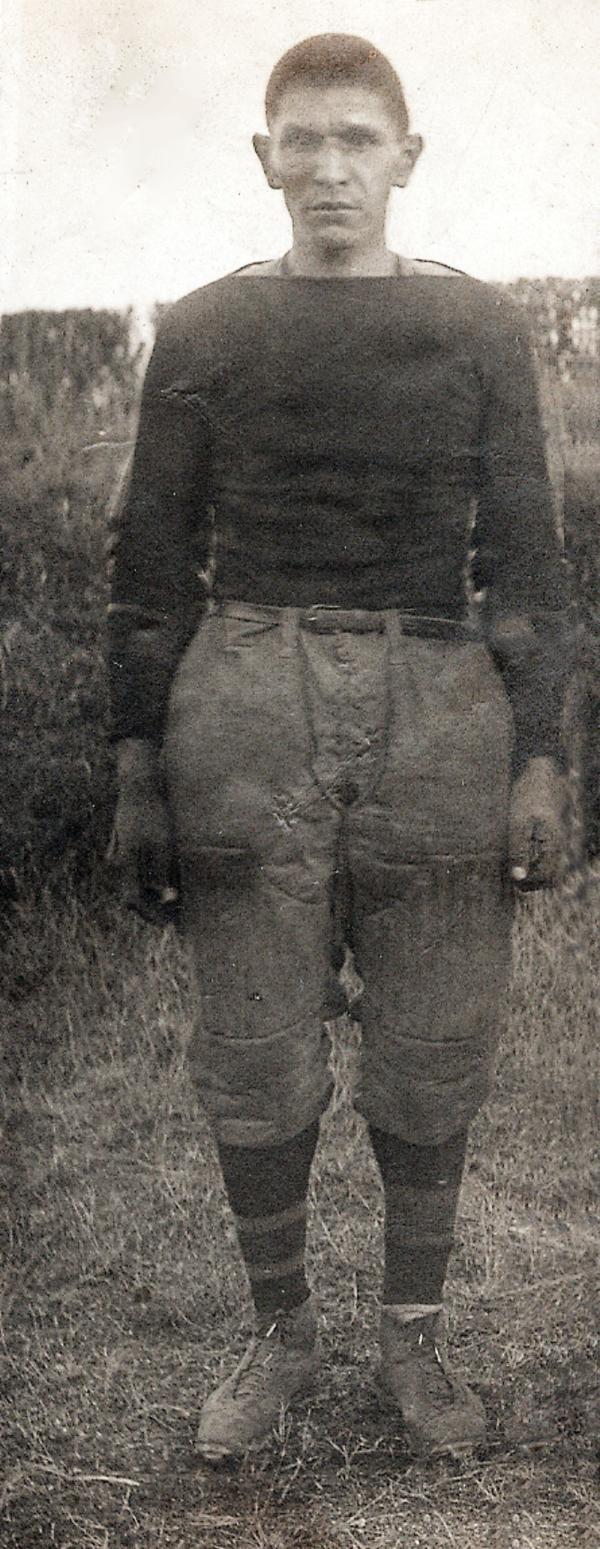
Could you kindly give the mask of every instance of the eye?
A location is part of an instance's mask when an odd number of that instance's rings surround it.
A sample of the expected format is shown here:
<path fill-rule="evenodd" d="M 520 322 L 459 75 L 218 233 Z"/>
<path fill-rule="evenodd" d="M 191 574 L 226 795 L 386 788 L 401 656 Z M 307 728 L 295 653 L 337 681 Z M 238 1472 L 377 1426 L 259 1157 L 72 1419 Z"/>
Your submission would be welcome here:
<path fill-rule="evenodd" d="M 290 132 L 283 137 L 282 143 L 285 149 L 298 150 L 311 150 L 317 148 L 320 142 L 320 137 L 315 133 L 309 130 L 302 130 L 298 129 Z"/>

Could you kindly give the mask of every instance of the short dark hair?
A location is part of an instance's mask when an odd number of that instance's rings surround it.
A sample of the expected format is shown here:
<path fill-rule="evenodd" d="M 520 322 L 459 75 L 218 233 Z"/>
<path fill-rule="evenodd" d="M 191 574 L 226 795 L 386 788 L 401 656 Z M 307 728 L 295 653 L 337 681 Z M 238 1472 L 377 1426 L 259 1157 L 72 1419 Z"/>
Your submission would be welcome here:
<path fill-rule="evenodd" d="M 270 128 L 276 116 L 280 101 L 288 88 L 297 84 L 305 84 L 310 86 L 333 85 L 351 82 L 377 92 L 385 101 L 396 122 L 401 136 L 408 131 L 409 117 L 402 84 L 390 61 L 370 42 L 360 37 L 341 33 L 325 33 L 309 37 L 289 49 L 274 66 L 267 85 L 265 101 L 267 123 Z"/>

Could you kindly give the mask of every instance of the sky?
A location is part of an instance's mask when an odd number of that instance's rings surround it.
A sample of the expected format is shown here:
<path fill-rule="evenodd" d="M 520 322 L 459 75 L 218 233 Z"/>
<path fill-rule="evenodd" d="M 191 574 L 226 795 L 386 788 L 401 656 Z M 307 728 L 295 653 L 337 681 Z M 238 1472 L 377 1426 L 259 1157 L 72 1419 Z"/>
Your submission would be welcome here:
<path fill-rule="evenodd" d="M 276 256 L 289 245 L 289 228 L 281 194 L 268 191 L 252 149 L 251 133 L 264 127 L 263 90 L 273 63 L 286 48 L 306 35 L 327 30 L 358 32 L 388 53 L 404 82 L 414 131 L 423 134 L 426 146 L 408 190 L 395 192 L 389 227 L 390 244 L 403 254 L 440 259 L 483 278 L 504 280 L 523 274 L 583 275 L 600 272 L 600 0 L 236 0 L 105 0 L 101 8 L 87 0 L 3 0 L 0 117 L 0 241 L 5 249 L 0 274 L 0 309 L 138 305 L 172 299 L 249 261 Z"/>

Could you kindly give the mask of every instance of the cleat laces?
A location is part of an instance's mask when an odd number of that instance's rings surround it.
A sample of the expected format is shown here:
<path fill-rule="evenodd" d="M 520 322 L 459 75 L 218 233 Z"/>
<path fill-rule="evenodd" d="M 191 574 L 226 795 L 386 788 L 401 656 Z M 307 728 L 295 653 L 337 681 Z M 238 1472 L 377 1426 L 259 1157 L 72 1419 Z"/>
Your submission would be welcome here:
<path fill-rule="evenodd" d="M 428 1398 L 438 1403 L 449 1407 L 464 1395 L 465 1385 L 450 1369 L 445 1350 L 434 1340 L 429 1349 L 433 1360 L 423 1362 L 422 1372 L 423 1386 Z M 423 1330 L 418 1333 L 417 1348 L 426 1356 L 428 1352 L 426 1336 Z"/>
<path fill-rule="evenodd" d="M 246 1393 L 251 1396 L 260 1393 L 263 1388 L 265 1373 L 276 1352 L 277 1346 L 273 1339 L 278 1330 L 278 1325 L 274 1322 L 262 1336 L 253 1336 L 237 1367 L 232 1380 L 232 1393 L 237 1396 Z"/>

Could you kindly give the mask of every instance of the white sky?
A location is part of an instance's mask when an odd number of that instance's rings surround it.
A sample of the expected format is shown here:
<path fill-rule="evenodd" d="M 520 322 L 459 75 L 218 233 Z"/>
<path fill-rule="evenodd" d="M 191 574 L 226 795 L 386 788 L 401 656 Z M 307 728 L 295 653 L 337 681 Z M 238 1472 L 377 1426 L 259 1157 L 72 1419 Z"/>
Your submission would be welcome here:
<path fill-rule="evenodd" d="M 262 99 L 270 67 L 285 49 L 303 36 L 326 30 L 354 31 L 368 37 L 390 55 L 406 86 L 413 128 L 425 135 L 426 149 L 407 193 L 396 193 L 390 228 L 391 245 L 408 254 L 440 258 L 487 279 L 549 273 L 577 276 L 600 271 L 600 0 L 198 0 L 13 0 L 4 0 L 0 241 L 8 248 L 1 308 L 142 304 L 174 297 L 243 263 L 282 252 L 288 244 L 288 223 L 280 195 L 268 191 L 250 145 L 251 131 L 264 127 Z"/>

